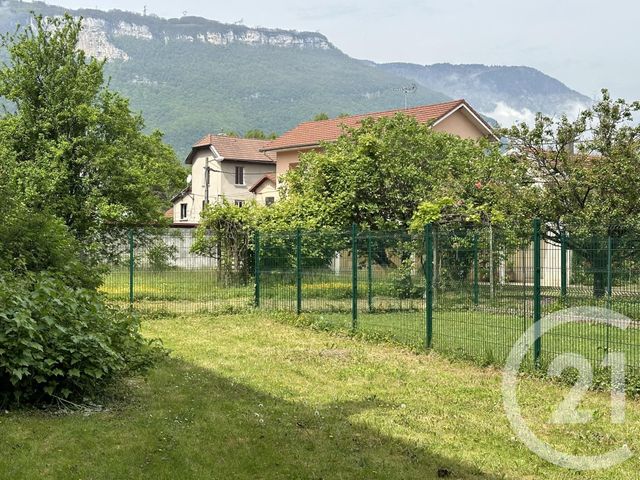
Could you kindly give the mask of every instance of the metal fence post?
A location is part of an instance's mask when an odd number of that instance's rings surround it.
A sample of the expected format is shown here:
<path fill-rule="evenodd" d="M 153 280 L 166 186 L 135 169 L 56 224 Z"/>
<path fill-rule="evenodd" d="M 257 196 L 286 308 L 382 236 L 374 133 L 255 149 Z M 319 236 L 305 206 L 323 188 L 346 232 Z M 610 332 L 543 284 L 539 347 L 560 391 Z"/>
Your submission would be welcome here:
<path fill-rule="evenodd" d="M 542 347 L 541 340 L 541 224 L 540 219 L 534 219 L 533 224 L 533 261 L 534 265 L 533 306 L 534 336 L 534 362 L 536 366 L 540 366 L 541 348 Z"/>
<path fill-rule="evenodd" d="M 299 227 L 296 231 L 296 311 L 299 316 L 302 311 L 302 245 L 302 235 L 301 230 Z"/>
<path fill-rule="evenodd" d="M 612 281 L 613 283 L 612 274 L 612 255 L 613 245 L 612 238 L 609 234 L 607 241 L 607 295 L 608 303 L 610 303 L 612 295 Z"/>
<path fill-rule="evenodd" d="M 425 264 L 425 348 L 430 349 L 432 346 L 433 334 L 433 245 L 432 224 L 426 224 L 424 232 Z"/>
<path fill-rule="evenodd" d="M 563 230 L 560 237 L 561 243 L 561 298 L 564 304 L 566 303 L 567 291 L 567 247 L 566 234 Z"/>
<path fill-rule="evenodd" d="M 260 233 L 257 229 L 254 234 L 255 264 L 255 282 L 254 303 L 256 308 L 260 307 L 260 250 Z"/>
<path fill-rule="evenodd" d="M 611 308 L 612 294 L 612 284 L 613 280 L 612 275 L 612 252 L 613 248 L 611 235 L 609 235 L 607 239 L 607 299 L 606 306 L 609 310 Z M 610 326 L 607 322 L 606 329 L 605 348 L 605 352 L 609 352 L 610 334 Z"/>
<path fill-rule="evenodd" d="M 473 277 L 473 302 L 475 306 L 479 305 L 479 269 L 478 246 L 478 238 L 477 233 L 474 233 L 473 240 Z"/>
<path fill-rule="evenodd" d="M 367 238 L 367 270 L 368 292 L 368 308 L 369 312 L 373 312 L 373 294 L 372 290 L 373 284 L 372 258 L 372 242 L 371 235 L 372 234 L 368 233 Z"/>
<path fill-rule="evenodd" d="M 357 237 L 358 231 L 356 223 L 352 224 L 352 328 L 355 332 L 358 326 L 358 250 Z"/>
<path fill-rule="evenodd" d="M 134 300 L 134 233 L 131 227 L 128 232 L 129 246 L 129 298 L 130 308 L 133 308 Z"/>

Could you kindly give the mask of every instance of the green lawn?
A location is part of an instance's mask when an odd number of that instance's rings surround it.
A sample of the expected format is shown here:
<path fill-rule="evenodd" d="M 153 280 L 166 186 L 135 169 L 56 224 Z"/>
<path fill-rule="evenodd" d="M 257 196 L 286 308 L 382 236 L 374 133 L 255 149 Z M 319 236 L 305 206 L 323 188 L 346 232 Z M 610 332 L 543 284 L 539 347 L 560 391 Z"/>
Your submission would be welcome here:
<path fill-rule="evenodd" d="M 109 405 L 107 411 L 88 414 L 3 413 L 0 417 L 0 478 L 180 479 L 185 478 L 346 478 L 423 479 L 436 478 L 438 470 L 451 472 L 450 478 L 636 479 L 640 464 L 637 458 L 608 472 L 574 473 L 549 464 L 529 452 L 512 434 L 501 407 L 500 371 L 479 368 L 465 362 L 452 362 L 436 354 L 418 355 L 388 344 L 374 344 L 272 321 L 266 313 L 240 316 L 212 316 L 164 317 L 144 321 L 147 334 L 160 337 L 173 352 L 169 360 L 154 370 L 147 379 L 128 383 L 127 400 Z M 625 425 L 612 425 L 608 422 L 609 400 L 606 394 L 590 393 L 581 406 L 595 410 L 595 423 L 577 426 L 555 426 L 547 418 L 568 389 L 548 382 L 523 378 L 518 392 L 524 416 L 536 433 L 556 447 L 572 453 L 600 453 L 625 442 L 635 451 L 640 450 L 640 402 L 629 401 Z"/>

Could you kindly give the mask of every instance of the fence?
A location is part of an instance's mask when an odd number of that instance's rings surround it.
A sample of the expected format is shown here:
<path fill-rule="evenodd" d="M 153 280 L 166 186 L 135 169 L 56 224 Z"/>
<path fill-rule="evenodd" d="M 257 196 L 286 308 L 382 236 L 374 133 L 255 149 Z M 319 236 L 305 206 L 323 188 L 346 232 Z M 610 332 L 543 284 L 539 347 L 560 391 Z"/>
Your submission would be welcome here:
<path fill-rule="evenodd" d="M 193 254 L 193 231 L 134 232 L 113 247 L 119 252 L 102 289 L 111 301 L 146 313 L 167 312 L 177 313 L 228 312 L 256 309 L 318 314 L 320 321 L 350 329 L 382 335 L 404 343 L 500 364 L 518 339 L 532 326 L 544 327 L 544 322 L 536 322 L 550 313 L 569 307 L 587 306 L 609 308 L 632 319 L 629 329 L 599 323 L 593 313 L 583 313 L 572 323 L 553 330 L 536 342 L 532 336 L 530 361 L 545 362 L 564 352 L 580 353 L 594 362 L 601 362 L 608 351 L 624 352 L 627 364 L 637 367 L 640 335 L 640 247 L 634 239 L 593 237 L 580 239 L 563 235 L 557 245 L 544 241 L 540 223 L 535 221 L 530 240 L 518 243 L 505 232 L 488 228 L 458 231 L 428 226 L 420 235 L 403 232 L 349 232 L 256 232 L 249 241 L 251 249 L 230 259 L 214 248 L 208 256 Z"/>

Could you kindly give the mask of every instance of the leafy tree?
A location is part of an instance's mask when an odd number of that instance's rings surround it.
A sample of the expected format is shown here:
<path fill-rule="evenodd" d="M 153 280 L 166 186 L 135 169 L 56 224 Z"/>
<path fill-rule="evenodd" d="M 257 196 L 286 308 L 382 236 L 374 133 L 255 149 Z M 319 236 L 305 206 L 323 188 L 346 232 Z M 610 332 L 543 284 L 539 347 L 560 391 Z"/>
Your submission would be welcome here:
<path fill-rule="evenodd" d="M 299 168 L 289 171 L 285 178 L 285 201 L 304 205 L 304 210 L 317 219 L 316 224 L 338 230 L 348 230 L 353 222 L 368 230 L 406 230 L 410 225 L 418 206 L 424 202 L 446 197 L 465 200 L 471 194 L 479 196 L 477 185 L 481 181 L 485 187 L 483 195 L 487 200 L 499 198 L 492 194 L 495 185 L 505 183 L 502 177 L 510 171 L 496 145 L 485 142 L 477 142 L 434 131 L 414 118 L 398 113 L 395 117 L 364 120 L 359 128 L 347 129 L 337 141 L 323 145 L 323 151 L 308 153 L 302 156 Z"/>
<path fill-rule="evenodd" d="M 328 120 L 329 118 L 328 114 L 327 114 L 323 112 L 317 114 L 313 117 L 313 121 L 319 121 Z"/>
<path fill-rule="evenodd" d="M 278 137 L 276 133 L 273 133 L 267 134 L 263 131 L 258 129 L 252 129 L 254 130 L 250 130 L 245 133 L 244 138 L 251 139 L 268 140 L 272 140 Z"/>
<path fill-rule="evenodd" d="M 102 62 L 86 58 L 84 52 L 76 50 L 81 22 L 66 16 L 62 18 L 35 17 L 35 24 L 1 37 L 0 45 L 8 52 L 8 61 L 0 70 L 0 95 L 14 107 L 0 119 L 0 141 L 16 160 L 14 186 L 22 201 L 35 211 L 47 212 L 63 220 L 73 234 L 85 244 L 104 232 L 125 224 L 153 223 L 160 220 L 172 194 L 182 184 L 185 173 L 177 161 L 172 149 L 164 144 L 160 133 L 143 134 L 143 117 L 131 113 L 127 100 L 108 89 L 104 82 Z"/>
<path fill-rule="evenodd" d="M 614 261 L 630 256 L 637 257 L 638 253 L 631 241 L 640 234 L 640 197 L 637 193 L 637 174 L 640 163 L 640 125 L 633 123 L 633 117 L 640 109 L 640 102 L 629 103 L 621 99 L 613 100 L 607 90 L 602 90 L 602 98 L 572 122 L 565 116 L 557 120 L 539 114 L 532 127 L 522 123 L 504 131 L 510 142 L 509 157 L 528 171 L 529 183 L 536 186 L 533 195 L 512 198 L 514 202 L 519 201 L 531 217 L 537 216 L 544 220 L 544 239 L 554 244 L 559 244 L 564 231 L 569 244 L 592 270 L 594 294 L 598 297 L 605 294 L 607 252 L 606 239 L 609 235 L 615 239 L 617 247 L 614 251 Z"/>
<path fill-rule="evenodd" d="M 171 191 L 182 173 L 171 150 L 162 143 L 160 134 L 143 135 L 141 118 L 131 114 L 127 101 L 102 86 L 102 65 L 75 50 L 80 24 L 69 17 L 62 19 L 36 19 L 36 26 L 3 37 L 1 42 L 7 50 L 10 62 L 0 69 L 0 94 L 15 107 L 0 118 L 0 193 L 3 199 L 3 219 L 0 226 L 0 403 L 38 403 L 70 398 L 77 402 L 101 394 L 106 386 L 128 373 L 144 370 L 161 350 L 141 335 L 136 317 L 108 306 L 96 289 L 100 282 L 99 271 L 88 257 L 100 243 L 92 241 L 125 223 L 157 221 Z"/>

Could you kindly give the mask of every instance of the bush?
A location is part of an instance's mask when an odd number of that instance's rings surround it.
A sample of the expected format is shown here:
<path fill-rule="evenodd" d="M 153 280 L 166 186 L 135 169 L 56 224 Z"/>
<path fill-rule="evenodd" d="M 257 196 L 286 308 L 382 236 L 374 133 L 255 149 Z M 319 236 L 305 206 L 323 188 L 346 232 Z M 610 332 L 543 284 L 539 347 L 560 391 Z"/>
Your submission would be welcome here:
<path fill-rule="evenodd" d="M 100 295 L 93 290 L 68 286 L 62 276 L 46 272 L 24 274 L 19 277 L 0 273 L 0 404 L 46 403 L 58 398 L 83 401 L 100 395 L 109 384 L 126 374 L 142 372 L 152 365 L 155 357 L 162 351 L 160 347 L 142 337 L 137 319 L 129 314 L 107 306 Z"/>

